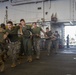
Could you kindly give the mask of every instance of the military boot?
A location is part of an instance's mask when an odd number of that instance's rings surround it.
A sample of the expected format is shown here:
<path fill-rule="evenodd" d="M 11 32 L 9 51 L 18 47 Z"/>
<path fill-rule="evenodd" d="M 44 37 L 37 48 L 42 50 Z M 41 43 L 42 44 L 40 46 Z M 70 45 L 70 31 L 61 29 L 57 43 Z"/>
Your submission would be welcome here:
<path fill-rule="evenodd" d="M 13 68 L 16 67 L 16 63 L 12 63 L 11 67 Z"/>
<path fill-rule="evenodd" d="M 39 60 L 41 58 L 38 56 L 36 56 L 36 59 Z"/>
<path fill-rule="evenodd" d="M 0 67 L 1 67 L 0 71 L 3 72 L 4 70 L 4 62 L 2 62 L 1 66 Z"/>
<path fill-rule="evenodd" d="M 32 56 L 28 56 L 27 60 L 28 62 L 32 62 Z"/>

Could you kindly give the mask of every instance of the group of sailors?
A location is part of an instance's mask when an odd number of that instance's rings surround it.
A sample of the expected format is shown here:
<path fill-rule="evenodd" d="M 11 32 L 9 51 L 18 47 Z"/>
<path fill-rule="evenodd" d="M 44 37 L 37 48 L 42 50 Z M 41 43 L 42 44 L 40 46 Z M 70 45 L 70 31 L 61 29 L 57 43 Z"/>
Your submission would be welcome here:
<path fill-rule="evenodd" d="M 13 26 L 13 22 L 12 21 L 8 21 L 7 23 L 7 27 L 6 29 L 4 24 L 1 25 L 0 32 L 0 72 L 3 72 L 4 70 L 5 64 L 4 60 L 5 61 L 4 59 L 6 55 L 7 58 L 10 57 L 12 62 L 11 63 L 11 67 L 13 68 L 17 66 L 16 62 L 17 64 L 17 62 L 20 63 L 21 63 L 19 56 L 26 55 L 27 57 L 27 62 L 31 62 L 33 61 L 32 57 L 33 59 L 32 55 L 33 57 L 33 49 L 36 54 L 35 57 L 36 59 L 40 59 L 40 42 L 41 38 L 40 33 L 42 31 L 46 39 L 46 42 L 47 46 L 46 44 L 47 55 L 50 55 L 51 47 L 53 43 L 55 46 L 55 52 L 57 51 L 59 43 L 59 37 L 60 37 L 58 33 L 58 31 L 55 31 L 54 35 L 51 30 L 49 30 L 48 26 L 46 29 L 46 33 L 41 27 L 37 26 L 37 23 L 36 22 L 32 23 L 32 26 L 26 25 L 26 23 L 24 19 L 21 19 L 19 25 L 17 26 Z"/>

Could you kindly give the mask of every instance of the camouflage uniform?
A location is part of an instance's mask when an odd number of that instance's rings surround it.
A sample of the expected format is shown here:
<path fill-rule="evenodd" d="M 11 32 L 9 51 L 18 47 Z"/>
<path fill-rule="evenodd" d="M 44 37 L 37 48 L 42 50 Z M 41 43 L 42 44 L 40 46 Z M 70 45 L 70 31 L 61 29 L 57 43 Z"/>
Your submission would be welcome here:
<path fill-rule="evenodd" d="M 59 48 L 59 41 L 60 35 L 56 33 L 53 35 L 57 38 L 56 39 L 54 42 L 55 48 L 55 53 L 57 53 L 57 51 Z"/>
<path fill-rule="evenodd" d="M 3 57 L 5 53 L 5 50 L 2 51 L 2 50 L 1 46 L 2 47 L 0 42 L 0 70 L 1 72 L 4 71 L 4 64 Z"/>
<path fill-rule="evenodd" d="M 46 36 L 47 34 L 48 38 L 46 38 L 46 48 L 48 52 L 48 56 L 50 53 L 50 52 L 52 44 L 51 35 L 52 37 L 52 32 L 50 31 L 48 32 L 46 32 Z"/>
<path fill-rule="evenodd" d="M 40 31 L 42 31 L 41 27 L 37 27 L 32 29 L 33 37 L 34 48 L 36 52 L 36 58 L 39 59 L 40 57 Z M 38 37 L 38 35 L 39 35 L 39 36 Z"/>
<path fill-rule="evenodd" d="M 8 34 L 8 37 L 10 41 L 8 45 L 9 51 L 9 53 L 12 59 L 12 63 L 11 67 L 15 67 L 16 66 L 16 62 L 18 55 L 19 57 L 20 46 L 20 42 L 18 36 L 18 29 L 21 27 L 17 26 L 13 28 L 12 29 L 12 30 L 7 29 L 6 32 L 8 32 L 9 36 Z"/>
<path fill-rule="evenodd" d="M 19 56 L 20 54 L 20 56 L 24 55 L 24 51 L 25 53 L 23 43 L 23 37 L 22 32 L 19 28 L 18 33 L 18 35 L 20 43 L 21 43 L 20 48 Z"/>
<path fill-rule="evenodd" d="M 4 31 L 5 32 L 1 27 L 0 30 L 0 70 L 1 72 L 4 71 L 4 65 L 3 56 L 5 52 L 5 48 L 4 47 L 6 46 L 3 46 L 4 42 L 4 33 L 5 35 Z"/>
<path fill-rule="evenodd" d="M 31 33 L 31 27 L 27 25 L 24 27 L 22 27 L 23 37 L 23 41 L 24 49 L 25 53 L 24 51 L 25 55 L 27 55 L 28 56 L 27 61 L 30 62 L 32 61 L 32 46 Z"/>
<path fill-rule="evenodd" d="M 12 58 L 12 62 L 15 63 L 18 57 L 19 52 L 20 48 L 20 42 L 18 41 L 16 42 L 10 42 L 9 45 L 9 51 L 10 55 Z"/>

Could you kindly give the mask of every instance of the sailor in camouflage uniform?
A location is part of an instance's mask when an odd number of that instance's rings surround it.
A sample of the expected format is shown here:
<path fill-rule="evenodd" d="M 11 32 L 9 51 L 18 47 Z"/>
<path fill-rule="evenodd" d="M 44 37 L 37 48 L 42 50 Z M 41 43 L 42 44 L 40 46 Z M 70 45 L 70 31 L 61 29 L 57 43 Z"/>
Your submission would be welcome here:
<path fill-rule="evenodd" d="M 22 26 L 23 39 L 23 43 L 24 49 L 25 53 L 24 51 L 25 55 L 27 55 L 27 60 L 28 62 L 32 62 L 32 46 L 31 33 L 32 35 L 31 30 L 31 26 L 26 25 L 25 20 L 23 19 L 21 19 L 20 22 Z"/>
<path fill-rule="evenodd" d="M 0 71 L 3 72 L 4 70 L 4 64 L 3 57 L 6 51 L 5 50 L 4 41 L 6 38 L 7 37 L 4 30 L 1 28 L 0 29 Z"/>
<path fill-rule="evenodd" d="M 40 38 L 41 38 L 40 34 L 41 30 L 45 35 L 45 33 L 42 29 L 41 27 L 38 27 L 36 22 L 34 22 L 33 25 L 32 30 L 33 38 L 34 48 L 36 52 L 36 59 L 39 59 L 40 57 Z"/>
<path fill-rule="evenodd" d="M 45 40 L 46 45 L 46 49 L 48 53 L 47 52 L 48 57 L 50 55 L 50 51 L 53 49 L 51 49 L 52 45 L 52 32 L 53 31 L 49 30 L 48 26 L 46 29 L 46 42 Z"/>
<path fill-rule="evenodd" d="M 60 36 L 58 32 L 59 31 L 55 31 L 54 36 L 57 38 L 54 40 L 55 50 L 56 55 L 57 53 L 58 48 L 59 50 L 59 44 Z"/>
<path fill-rule="evenodd" d="M 16 62 L 18 58 L 19 54 L 20 46 L 20 42 L 18 38 L 18 30 L 20 27 L 21 26 L 17 26 L 13 27 L 13 24 L 10 20 L 8 23 L 7 21 L 8 29 L 7 28 L 6 32 L 8 35 L 9 40 L 10 40 L 9 44 L 8 48 L 9 46 L 9 53 L 12 59 L 12 63 L 11 67 L 16 67 Z"/>

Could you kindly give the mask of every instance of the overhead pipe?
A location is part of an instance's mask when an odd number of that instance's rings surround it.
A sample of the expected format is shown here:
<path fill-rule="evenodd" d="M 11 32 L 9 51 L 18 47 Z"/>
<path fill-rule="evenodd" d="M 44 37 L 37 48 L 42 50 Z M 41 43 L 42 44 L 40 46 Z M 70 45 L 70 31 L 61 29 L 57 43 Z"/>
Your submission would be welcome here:
<path fill-rule="evenodd" d="M 38 3 L 50 1 L 48 0 L 37 1 L 27 2 L 26 3 L 24 2 L 18 2 L 20 3 L 15 2 L 15 3 L 11 1 L 13 0 L 8 0 L 11 2 L 12 6 L 16 6 L 20 5 L 29 4 Z M 49 0 L 51 1 L 53 1 L 53 0 Z"/>

